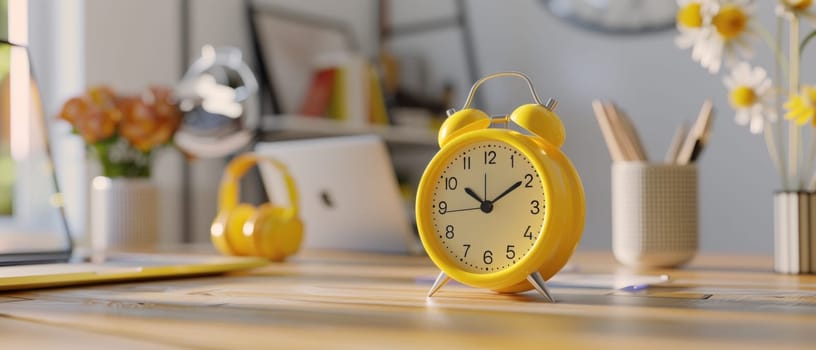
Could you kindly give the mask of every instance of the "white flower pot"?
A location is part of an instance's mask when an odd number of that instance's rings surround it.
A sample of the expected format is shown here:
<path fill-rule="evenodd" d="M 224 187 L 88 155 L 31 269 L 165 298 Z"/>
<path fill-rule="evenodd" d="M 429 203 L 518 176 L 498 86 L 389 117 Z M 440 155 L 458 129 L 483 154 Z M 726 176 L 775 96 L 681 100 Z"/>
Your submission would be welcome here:
<path fill-rule="evenodd" d="M 779 273 L 790 274 L 816 274 L 816 219 L 816 192 L 783 191 L 774 193 L 774 231 L 775 235 L 774 270 Z"/>
<path fill-rule="evenodd" d="M 156 246 L 159 240 L 157 218 L 158 192 L 157 187 L 146 178 L 111 178 L 99 176 L 92 180 L 90 204 L 91 204 L 91 235 L 92 249 L 97 252 L 113 250 L 148 250 Z"/>

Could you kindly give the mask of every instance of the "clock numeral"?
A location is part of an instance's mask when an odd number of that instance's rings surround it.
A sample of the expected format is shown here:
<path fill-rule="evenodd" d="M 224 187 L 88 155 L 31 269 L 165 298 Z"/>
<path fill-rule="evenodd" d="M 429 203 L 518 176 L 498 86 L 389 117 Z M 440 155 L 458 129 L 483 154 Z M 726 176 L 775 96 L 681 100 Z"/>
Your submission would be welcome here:
<path fill-rule="evenodd" d="M 492 150 L 488 151 L 487 150 L 484 154 L 484 160 L 485 164 L 495 164 L 496 152 Z"/>
<path fill-rule="evenodd" d="M 541 211 L 540 210 L 539 206 L 540 204 L 538 200 L 533 200 L 529 203 L 532 205 L 531 211 L 530 209 L 531 214 L 537 214 Z"/>
<path fill-rule="evenodd" d="M 445 237 L 448 239 L 453 239 L 454 237 L 454 226 L 452 225 L 447 225 L 446 228 Z"/>
<path fill-rule="evenodd" d="M 523 236 L 531 240 L 533 239 L 533 235 L 531 231 L 530 232 L 531 227 L 529 224 L 526 228 L 525 232 L 524 232 Z"/>
<path fill-rule="evenodd" d="M 526 180 L 525 187 L 526 188 L 532 188 L 533 175 L 531 174 L 525 174 L 524 179 Z"/>
<path fill-rule="evenodd" d="M 463 244 L 463 246 L 465 249 L 463 256 L 463 257 L 467 257 L 468 252 L 471 246 L 471 244 Z"/>
<path fill-rule="evenodd" d="M 447 203 L 444 201 L 440 201 L 438 205 L 439 208 L 438 209 L 440 214 L 445 214 L 447 211 Z"/>
<path fill-rule="evenodd" d="M 471 169 L 471 157 L 469 156 L 467 156 L 463 158 L 463 164 L 464 170 L 468 170 Z"/>
<path fill-rule="evenodd" d="M 445 189 L 448 190 L 454 190 L 456 189 L 458 185 L 458 181 L 456 177 L 446 177 L 445 180 Z"/>
<path fill-rule="evenodd" d="M 483 261 L 484 263 L 489 265 L 493 263 L 492 251 L 488 250 L 486 250 L 483 255 Z"/>
<path fill-rule="evenodd" d="M 511 259 L 515 258 L 516 254 L 514 250 L 514 245 L 508 245 L 506 251 L 506 255 L 507 259 Z"/>
<path fill-rule="evenodd" d="M 514 168 L 514 156 L 512 153 L 510 156 L 511 164 L 511 168 Z"/>

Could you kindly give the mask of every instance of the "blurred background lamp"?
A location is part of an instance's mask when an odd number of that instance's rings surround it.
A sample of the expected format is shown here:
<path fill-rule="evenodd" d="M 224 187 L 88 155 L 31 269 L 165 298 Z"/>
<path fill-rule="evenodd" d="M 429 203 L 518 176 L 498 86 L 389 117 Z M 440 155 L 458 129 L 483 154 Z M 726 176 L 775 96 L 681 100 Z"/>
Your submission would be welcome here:
<path fill-rule="evenodd" d="M 190 67 L 183 77 L 176 89 L 180 108 L 184 114 L 182 124 L 175 137 L 175 143 L 184 151 L 194 156 L 204 158 L 213 158 L 222 157 L 236 152 L 250 143 L 253 139 L 260 125 L 260 118 L 257 100 L 258 83 L 250 68 L 242 59 L 242 54 L 240 50 L 230 47 L 215 48 L 208 45 L 202 48 L 201 56 Z"/>

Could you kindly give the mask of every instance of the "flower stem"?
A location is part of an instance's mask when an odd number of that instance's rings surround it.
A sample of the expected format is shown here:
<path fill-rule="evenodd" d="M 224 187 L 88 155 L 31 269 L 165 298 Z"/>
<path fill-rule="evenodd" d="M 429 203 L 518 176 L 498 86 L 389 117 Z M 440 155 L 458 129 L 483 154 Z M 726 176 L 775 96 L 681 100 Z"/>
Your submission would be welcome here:
<path fill-rule="evenodd" d="M 794 16 L 790 19 L 789 28 L 789 68 L 788 75 L 789 89 L 788 94 L 792 94 L 799 90 L 799 21 L 798 17 Z M 804 189 L 803 179 L 799 176 L 799 162 L 801 155 L 802 144 L 801 135 L 801 129 L 793 122 L 789 122 L 789 150 L 788 154 L 789 158 L 789 171 L 793 182 L 797 189 Z"/>
<path fill-rule="evenodd" d="M 803 40 L 799 46 L 799 54 L 801 58 L 802 53 L 809 42 L 815 37 L 816 37 L 816 30 L 814 30 L 808 34 Z"/>
<path fill-rule="evenodd" d="M 150 163 L 144 164 L 134 160 L 121 160 L 115 161 L 111 159 L 111 148 L 116 142 L 116 137 L 110 139 L 101 141 L 90 145 L 98 159 L 102 168 L 102 174 L 107 177 L 113 178 L 124 177 L 129 178 L 150 177 Z M 145 157 L 149 159 L 150 151 L 145 154 Z"/>
<path fill-rule="evenodd" d="M 760 25 L 756 25 L 755 27 L 757 31 L 760 36 L 766 43 L 770 48 L 774 54 L 777 62 L 778 67 L 784 72 L 789 72 L 788 61 L 783 52 L 780 45 L 782 38 L 774 39 L 768 30 L 764 27 Z M 781 18 L 778 22 L 777 33 L 781 33 Z M 786 81 L 788 78 L 786 75 Z"/>
<path fill-rule="evenodd" d="M 764 130 L 763 133 L 767 149 L 771 158 L 773 164 L 777 170 L 783 181 L 783 187 L 786 187 L 785 172 L 785 168 L 782 162 L 783 160 L 780 155 L 774 135 L 775 123 L 769 123 Z"/>
<path fill-rule="evenodd" d="M 816 136 L 816 128 L 810 128 L 809 148 L 805 166 L 802 176 L 803 176 L 802 181 L 805 181 L 807 176 L 813 172 L 814 161 L 816 161 L 816 142 L 813 141 Z M 807 183 L 803 182 L 803 186 L 807 185 Z M 804 190 L 808 187 L 803 187 Z"/>
<path fill-rule="evenodd" d="M 774 79 L 775 84 L 774 93 L 776 98 L 774 99 L 775 107 L 775 111 L 780 112 L 782 108 L 782 104 L 781 100 L 782 94 L 781 80 L 782 81 L 784 57 L 782 55 L 779 45 L 782 41 L 784 26 L 784 21 L 781 17 L 777 16 L 776 21 L 775 43 L 778 63 L 774 65 L 775 74 Z M 786 164 L 786 160 L 783 156 L 784 152 L 784 133 L 781 120 L 782 116 L 777 114 L 776 122 L 771 125 L 774 130 L 778 142 L 779 148 L 776 147 L 776 142 L 773 143 L 775 154 L 770 156 L 778 159 L 783 190 L 788 190 L 788 180 Z"/>
<path fill-rule="evenodd" d="M 813 168 L 814 164 L 816 161 L 816 128 L 811 128 L 811 137 L 810 142 L 811 156 L 808 171 L 812 174 L 808 184 L 807 190 L 812 191 L 816 190 L 816 173 Z M 804 50 L 809 42 L 816 36 L 816 30 L 813 30 L 804 38 L 799 46 L 799 57 L 800 61 Z"/>

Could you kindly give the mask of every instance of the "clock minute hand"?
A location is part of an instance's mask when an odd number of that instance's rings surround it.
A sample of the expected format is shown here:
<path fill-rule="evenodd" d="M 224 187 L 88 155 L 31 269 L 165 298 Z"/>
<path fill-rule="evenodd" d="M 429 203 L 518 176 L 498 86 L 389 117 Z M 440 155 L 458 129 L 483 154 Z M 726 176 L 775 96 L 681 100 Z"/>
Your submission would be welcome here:
<path fill-rule="evenodd" d="M 481 203 L 482 203 L 485 201 L 479 197 L 471 188 L 467 188 L 467 187 L 464 189 L 467 194 Z"/>
<path fill-rule="evenodd" d="M 518 181 L 512 185 L 490 202 L 494 203 L 517 188 L 522 184 L 522 181 Z"/>

